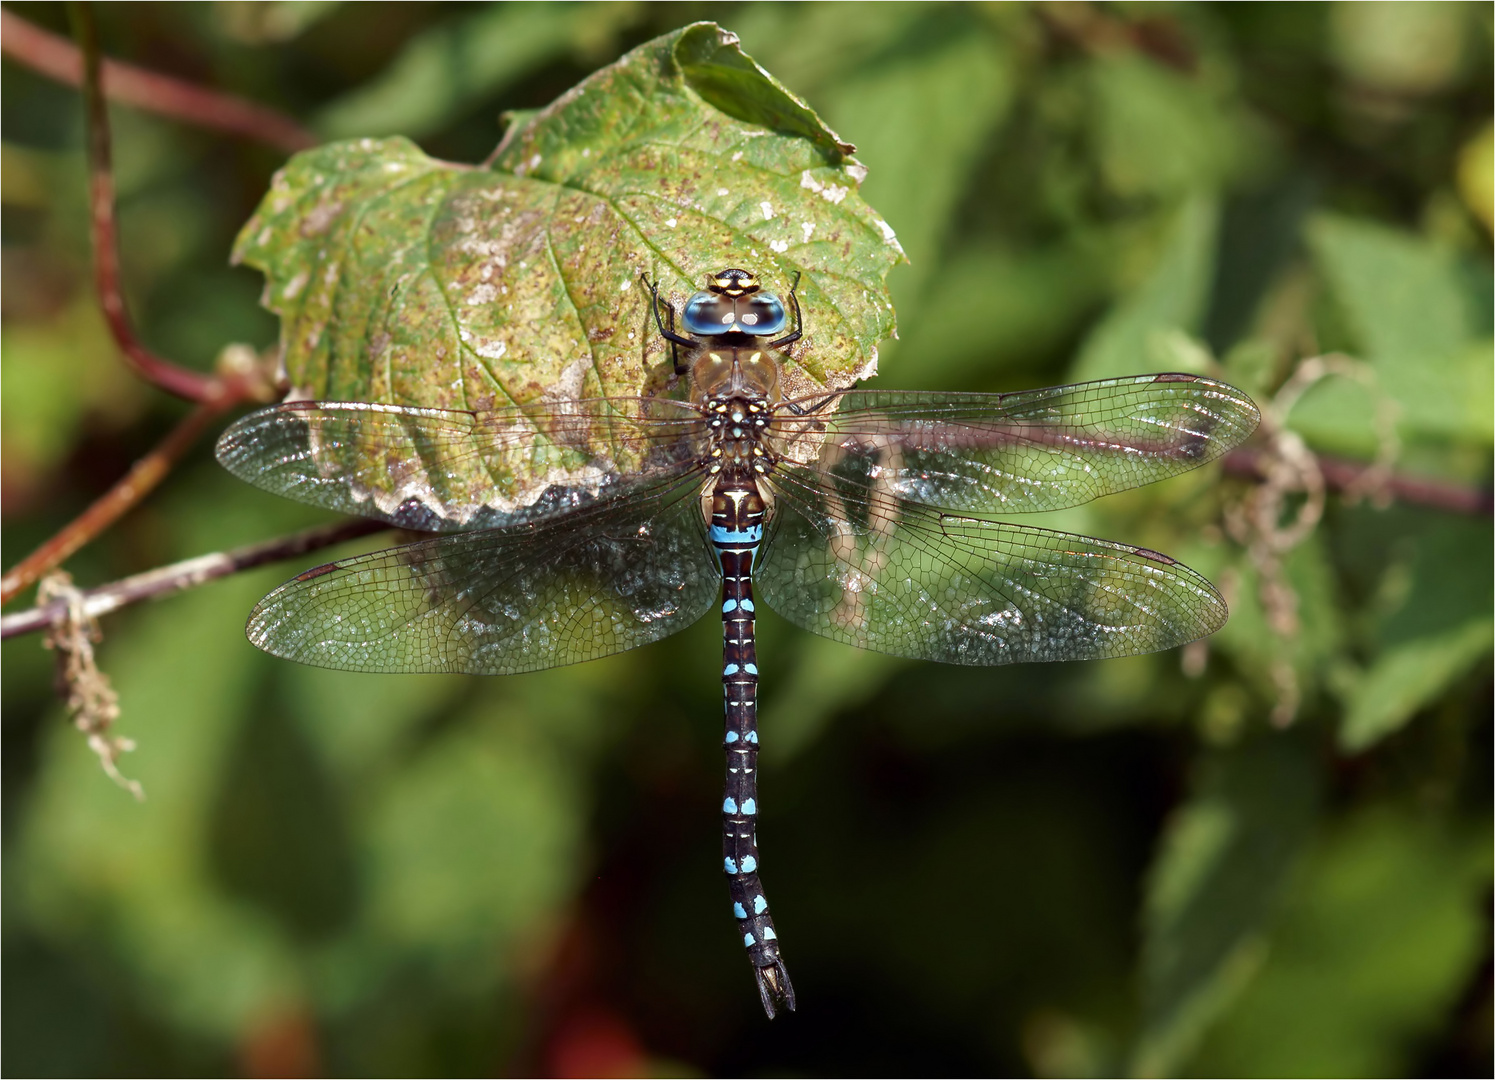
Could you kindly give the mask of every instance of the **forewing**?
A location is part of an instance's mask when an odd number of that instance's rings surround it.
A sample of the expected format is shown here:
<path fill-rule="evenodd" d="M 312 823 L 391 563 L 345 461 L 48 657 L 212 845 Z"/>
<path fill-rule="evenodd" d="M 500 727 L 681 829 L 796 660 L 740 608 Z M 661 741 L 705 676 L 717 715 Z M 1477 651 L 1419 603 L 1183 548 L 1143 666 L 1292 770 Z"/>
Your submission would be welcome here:
<path fill-rule="evenodd" d="M 760 595 L 776 612 L 809 631 L 862 648 L 912 658 L 971 665 L 1121 657 L 1166 649 L 1212 633 L 1226 622 L 1226 605 L 1210 583 L 1192 570 L 1156 552 L 1068 534 L 943 513 L 907 500 L 852 489 L 832 491 L 801 466 L 780 465 L 773 471 L 774 509 L 767 549 L 753 579 Z"/>
<path fill-rule="evenodd" d="M 714 603 L 720 581 L 705 541 L 698 477 L 644 486 L 625 495 L 548 520 L 436 538 L 322 566 L 303 573 L 266 596 L 252 613 L 246 631 L 251 642 L 274 655 L 311 665 L 357 671 L 511 674 L 590 660 L 655 641 L 690 625 Z"/>
<path fill-rule="evenodd" d="M 292 402 L 241 417 L 218 441 L 219 461 L 239 478 L 274 493 L 339 512 L 381 519 L 405 528 L 444 531 L 517 523 L 601 500 L 635 479 L 676 475 L 688 470 L 702 443 L 700 413 L 685 404 L 661 399 L 586 399 L 551 403 L 548 407 L 469 412 L 361 403 Z M 587 448 L 599 442 L 599 433 L 607 434 L 605 454 Z"/>
<path fill-rule="evenodd" d="M 1211 462 L 1246 439 L 1259 423 L 1259 412 L 1248 396 L 1230 385 L 1192 375 L 1166 374 L 1115 379 L 1006 394 L 938 394 L 914 392 L 849 391 L 800 416 L 781 408 L 774 418 L 774 432 L 786 456 L 803 464 L 818 460 L 819 469 L 841 482 L 932 507 L 977 514 L 1004 514 L 1059 509 L 1166 478 Z"/>

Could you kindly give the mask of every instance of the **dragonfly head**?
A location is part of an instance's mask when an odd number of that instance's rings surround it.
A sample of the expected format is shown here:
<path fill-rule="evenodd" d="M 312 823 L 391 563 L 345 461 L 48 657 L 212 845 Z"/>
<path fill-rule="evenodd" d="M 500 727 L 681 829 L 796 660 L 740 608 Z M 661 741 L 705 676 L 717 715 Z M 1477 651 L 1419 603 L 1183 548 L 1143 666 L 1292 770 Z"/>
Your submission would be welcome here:
<path fill-rule="evenodd" d="M 696 336 L 711 337 L 727 334 L 740 334 L 757 337 L 774 335 L 783 330 L 788 322 L 783 302 L 773 293 L 761 291 L 756 276 L 744 270 L 729 267 L 708 277 L 708 289 L 692 295 L 685 306 L 683 321 L 687 330 Z"/>
<path fill-rule="evenodd" d="M 742 269 L 728 268 L 711 275 L 707 287 L 713 292 L 724 294 L 734 298 L 758 291 L 759 285 L 755 275 Z"/>

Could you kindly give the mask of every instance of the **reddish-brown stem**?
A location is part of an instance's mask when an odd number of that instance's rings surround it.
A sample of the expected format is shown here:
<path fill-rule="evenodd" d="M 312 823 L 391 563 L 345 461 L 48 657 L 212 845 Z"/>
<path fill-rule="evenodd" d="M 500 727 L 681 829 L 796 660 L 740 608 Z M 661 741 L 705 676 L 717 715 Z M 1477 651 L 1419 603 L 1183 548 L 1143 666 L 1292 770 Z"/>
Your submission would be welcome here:
<path fill-rule="evenodd" d="M 213 419 L 223 411 L 227 403 L 222 400 L 199 405 L 148 454 L 137 462 L 126 475 L 82 513 L 9 571 L 0 581 L 0 605 L 7 603 L 23 590 L 60 564 L 115 521 L 157 486 Z"/>
<path fill-rule="evenodd" d="M 1399 502 L 1468 515 L 1490 515 L 1495 507 L 1495 498 L 1489 490 L 1455 484 L 1431 478 L 1414 477 L 1392 472 L 1378 486 Z M 1322 455 L 1315 455 L 1314 460 L 1329 490 L 1342 491 L 1355 487 L 1375 466 Z M 1255 480 L 1262 478 L 1264 451 L 1243 448 L 1232 451 L 1221 462 L 1226 473 Z"/>
<path fill-rule="evenodd" d="M 96 274 L 96 285 L 105 318 L 113 337 L 134 370 L 146 380 L 172 395 L 194 402 L 212 402 L 222 397 L 224 389 L 218 378 L 182 368 L 154 354 L 139 341 L 133 331 L 120 286 L 111 146 L 106 104 L 101 87 L 96 26 L 88 3 L 70 5 L 83 59 L 83 84 L 90 177 L 90 210 Z"/>
<path fill-rule="evenodd" d="M 291 153 L 317 144 L 318 139 L 288 117 L 243 99 L 106 58 L 102 63 L 102 86 L 107 97 L 113 101 L 177 119 L 198 126 L 244 136 Z M 0 10 L 0 52 L 45 76 L 73 86 L 82 85 L 84 64 L 78 48 L 65 38 L 55 35 L 8 11 Z"/>
<path fill-rule="evenodd" d="M 353 519 L 221 553 L 215 553 L 158 568 L 83 592 L 81 614 L 87 618 L 96 618 L 133 603 L 179 591 L 258 566 L 297 557 L 336 544 L 391 528 L 387 523 L 361 519 Z M 0 640 L 43 629 L 69 617 L 69 605 L 65 600 L 0 617 Z"/>

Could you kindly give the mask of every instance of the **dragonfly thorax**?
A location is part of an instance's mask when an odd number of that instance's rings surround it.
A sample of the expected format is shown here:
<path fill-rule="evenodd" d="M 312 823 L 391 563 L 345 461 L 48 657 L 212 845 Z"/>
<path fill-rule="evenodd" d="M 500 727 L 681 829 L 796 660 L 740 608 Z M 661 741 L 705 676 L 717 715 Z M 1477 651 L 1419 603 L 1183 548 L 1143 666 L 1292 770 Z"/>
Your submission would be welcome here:
<path fill-rule="evenodd" d="M 735 473 L 747 471 L 761 473 L 766 470 L 768 458 L 763 442 L 773 410 L 769 403 L 761 399 L 734 395 L 709 399 L 706 406 L 712 442 L 710 473 L 719 475 L 725 468 Z"/>
<path fill-rule="evenodd" d="M 694 399 L 702 405 L 714 400 L 736 397 L 776 404 L 781 396 L 779 385 L 779 364 L 772 351 L 753 344 L 722 343 L 710 342 L 699 349 L 690 362 L 690 373 Z"/>

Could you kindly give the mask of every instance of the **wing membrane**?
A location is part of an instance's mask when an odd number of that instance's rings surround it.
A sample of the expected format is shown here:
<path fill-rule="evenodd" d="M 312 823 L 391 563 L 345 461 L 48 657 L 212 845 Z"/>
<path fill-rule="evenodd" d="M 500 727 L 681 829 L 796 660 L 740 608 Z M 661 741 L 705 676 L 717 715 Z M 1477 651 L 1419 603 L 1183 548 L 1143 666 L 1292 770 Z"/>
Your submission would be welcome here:
<path fill-rule="evenodd" d="M 718 596 L 720 578 L 705 542 L 697 479 L 645 485 L 622 496 L 544 521 L 444 536 L 311 569 L 267 595 L 252 612 L 246 631 L 253 644 L 277 656 L 312 665 L 356 671 L 509 674 L 581 662 L 640 646 L 678 631 L 698 619 Z"/>
<path fill-rule="evenodd" d="M 839 481 L 937 508 L 978 514 L 1034 512 L 1063 508 L 1170 477 L 1212 461 L 1247 438 L 1259 422 L 1259 412 L 1246 394 L 1226 384 L 1191 375 L 1147 375 L 1005 394 L 949 394 L 853 391 L 837 396 L 836 411 L 798 415 L 780 409 L 773 430 L 793 460 L 808 464 L 807 455 L 794 449 L 795 442 L 818 443 L 818 467 Z"/>
<path fill-rule="evenodd" d="M 241 418 L 224 433 L 216 449 L 220 462 L 241 479 L 283 496 L 344 513 L 381 519 L 406 528 L 440 531 L 516 523 L 605 498 L 626 480 L 682 474 L 699 454 L 700 413 L 685 404 L 661 399 L 586 399 L 554 404 L 547 410 L 511 408 L 484 413 L 358 403 L 289 402 Z"/>
<path fill-rule="evenodd" d="M 754 582 L 764 600 L 781 615 L 809 631 L 865 649 L 919 659 L 973 665 L 1118 657 L 1167 649 L 1211 633 L 1223 625 L 1227 612 L 1223 600 L 1204 577 L 1156 552 L 1068 534 L 943 513 L 913 502 L 853 488 L 832 490 L 803 466 L 779 465 L 771 476 L 775 497 L 772 533 Z"/>

